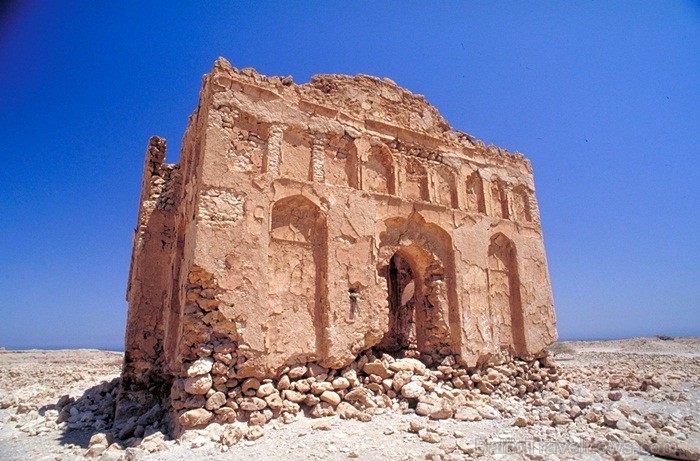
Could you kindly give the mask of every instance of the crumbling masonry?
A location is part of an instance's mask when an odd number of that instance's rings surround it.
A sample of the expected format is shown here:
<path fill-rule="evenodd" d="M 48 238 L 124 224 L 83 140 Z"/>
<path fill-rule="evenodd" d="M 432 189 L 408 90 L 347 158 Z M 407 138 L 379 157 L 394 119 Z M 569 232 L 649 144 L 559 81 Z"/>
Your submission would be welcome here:
<path fill-rule="evenodd" d="M 295 85 L 290 78 L 266 77 L 250 69 L 237 70 L 221 58 L 204 80 L 198 107 L 190 118 L 178 164 L 165 164 L 166 141 L 155 136 L 148 144 L 127 295 L 129 305 L 125 358 L 116 420 L 135 419 L 150 407 L 169 414 L 172 428 L 179 429 L 246 417 L 268 410 L 268 415 L 299 411 L 299 404 L 332 410 L 352 392 L 352 382 L 307 390 L 311 400 L 289 386 L 290 380 L 312 377 L 312 384 L 340 377 L 342 369 L 366 370 L 383 355 L 406 359 L 411 369 L 447 360 L 453 366 L 474 367 L 503 356 L 536 358 L 556 337 L 554 312 L 531 165 L 520 153 L 511 154 L 451 128 L 432 105 L 389 80 L 365 76 L 317 75 L 307 84 Z M 388 377 L 407 368 L 387 369 Z M 274 392 L 258 392 L 268 383 Z"/>

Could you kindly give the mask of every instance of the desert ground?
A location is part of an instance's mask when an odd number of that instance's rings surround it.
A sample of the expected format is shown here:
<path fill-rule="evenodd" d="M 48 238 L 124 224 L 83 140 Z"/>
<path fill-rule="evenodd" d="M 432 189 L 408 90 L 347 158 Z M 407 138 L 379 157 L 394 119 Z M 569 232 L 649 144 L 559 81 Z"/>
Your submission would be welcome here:
<path fill-rule="evenodd" d="M 402 411 L 377 409 L 370 421 L 344 420 L 336 416 L 315 419 L 300 414 L 294 421 L 273 420 L 262 428 L 250 428 L 241 423 L 224 427 L 214 423 L 207 430 L 189 431 L 177 441 L 159 432 L 157 425 L 148 428 L 140 439 L 113 441 L 109 426 L 123 354 L 96 350 L 57 350 L 0 351 L 0 460 L 155 460 L 312 459 L 335 460 L 501 459 L 514 460 L 648 460 L 663 456 L 676 459 L 698 459 L 700 452 L 700 338 L 636 338 L 627 340 L 557 343 L 550 349 L 558 368 L 558 380 L 544 390 L 521 396 L 483 395 L 471 418 L 430 420 L 407 408 Z"/>

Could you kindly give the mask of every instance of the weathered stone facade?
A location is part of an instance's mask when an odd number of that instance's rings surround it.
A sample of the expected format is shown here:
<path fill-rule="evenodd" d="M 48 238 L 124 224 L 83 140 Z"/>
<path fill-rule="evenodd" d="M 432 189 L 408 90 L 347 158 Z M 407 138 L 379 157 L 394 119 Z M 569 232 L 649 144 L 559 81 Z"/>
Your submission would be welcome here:
<path fill-rule="evenodd" d="M 463 367 L 475 367 L 504 352 L 524 359 L 538 356 L 556 337 L 554 311 L 531 166 L 520 153 L 512 154 L 456 131 L 421 96 L 405 91 L 389 80 L 365 76 L 320 75 L 300 86 L 289 78 L 265 77 L 250 69 L 237 70 L 221 58 L 205 78 L 198 106 L 189 122 L 178 164 L 165 164 L 165 140 L 155 137 L 149 141 L 127 295 L 129 306 L 125 360 L 118 413 L 123 419 L 135 413 L 137 406 L 171 405 L 183 426 L 207 424 L 216 409 L 218 416 L 247 378 L 278 378 L 297 366 L 313 364 L 333 371 L 348 366 L 365 350 L 385 351 L 430 362 L 452 355 Z"/>

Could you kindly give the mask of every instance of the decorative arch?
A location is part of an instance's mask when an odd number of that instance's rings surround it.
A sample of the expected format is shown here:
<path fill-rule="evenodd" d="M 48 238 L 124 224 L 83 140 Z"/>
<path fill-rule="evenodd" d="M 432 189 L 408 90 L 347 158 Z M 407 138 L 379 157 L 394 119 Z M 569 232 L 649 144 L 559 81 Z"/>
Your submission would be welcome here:
<path fill-rule="evenodd" d="M 327 349 L 327 341 L 325 330 L 327 323 L 327 225 L 325 215 L 317 205 L 303 195 L 295 195 L 276 201 L 271 208 L 271 240 L 269 244 L 268 313 L 267 343 L 271 348 L 284 346 L 284 350 L 271 352 L 283 352 L 294 361 L 317 359 L 324 356 Z M 286 331 L 289 323 L 303 326 L 305 330 L 314 333 L 303 337 L 288 339 Z"/>
<path fill-rule="evenodd" d="M 467 177 L 466 184 L 466 207 L 469 212 L 486 213 L 484 194 L 483 181 L 480 175 L 476 170 Z"/>
<path fill-rule="evenodd" d="M 532 222 L 532 216 L 530 208 L 530 193 L 524 186 L 520 185 L 513 189 L 513 219 L 517 221 Z"/>
<path fill-rule="evenodd" d="M 444 165 L 437 166 L 437 174 L 434 175 L 435 181 L 435 201 L 444 206 L 452 208 L 457 208 L 458 205 L 457 192 L 455 185 L 455 176 L 452 170 L 448 167 Z"/>
<path fill-rule="evenodd" d="M 523 313 L 520 290 L 520 283 L 517 265 L 517 254 L 513 242 L 500 232 L 491 237 L 488 249 L 488 265 L 489 301 L 493 322 L 499 333 L 496 337 L 501 348 L 513 351 L 518 357 L 526 354 L 526 348 Z"/>
<path fill-rule="evenodd" d="M 455 264 L 451 237 L 445 230 L 434 224 L 427 223 L 420 214 L 414 212 L 407 218 L 395 217 L 384 220 L 386 230 L 380 234 L 377 271 L 387 281 L 387 330 L 378 347 L 385 350 L 412 350 L 416 353 L 437 356 L 447 351 L 458 351 L 459 321 L 455 280 Z"/>
<path fill-rule="evenodd" d="M 362 165 L 362 180 L 363 190 L 391 195 L 395 194 L 394 185 L 394 180 L 395 174 L 393 164 L 393 158 L 388 147 L 384 145 L 379 145 L 371 147 Z"/>
<path fill-rule="evenodd" d="M 429 191 L 428 176 L 426 168 L 416 159 L 408 159 L 405 164 L 405 182 L 403 188 L 403 197 L 410 200 L 429 201 Z"/>
<path fill-rule="evenodd" d="M 493 215 L 498 218 L 509 219 L 509 210 L 507 194 L 505 183 L 499 178 L 497 177 L 492 180 L 490 189 L 492 205 L 491 207 Z"/>

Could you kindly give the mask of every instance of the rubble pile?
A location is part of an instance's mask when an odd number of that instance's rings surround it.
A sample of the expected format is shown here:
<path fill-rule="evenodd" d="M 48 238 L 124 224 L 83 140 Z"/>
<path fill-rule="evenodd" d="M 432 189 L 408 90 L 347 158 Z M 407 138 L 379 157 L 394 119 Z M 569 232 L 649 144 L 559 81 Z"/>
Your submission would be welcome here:
<path fill-rule="evenodd" d="M 171 395 L 172 405 L 178 412 L 179 423 L 184 428 L 196 428 L 211 422 L 223 423 L 246 420 L 252 426 L 262 426 L 274 418 L 280 418 L 285 422 L 292 422 L 301 411 L 312 417 L 339 416 L 344 419 L 370 420 L 377 408 L 400 411 L 413 408 L 417 414 L 435 419 L 455 418 L 465 420 L 497 417 L 498 412 L 484 403 L 482 396 L 497 398 L 522 396 L 547 389 L 556 390 L 558 374 L 555 363 L 548 357 L 527 361 L 513 360 L 497 365 L 469 370 L 459 366 L 453 355 L 447 355 L 430 367 L 418 359 L 409 357 L 397 358 L 373 350 L 362 353 L 351 365 L 339 370 L 326 369 L 315 363 L 286 367 L 277 379 L 236 378 L 236 353 L 228 343 L 199 347 L 197 351 L 200 356 L 186 366 L 186 378 L 175 381 Z"/>

